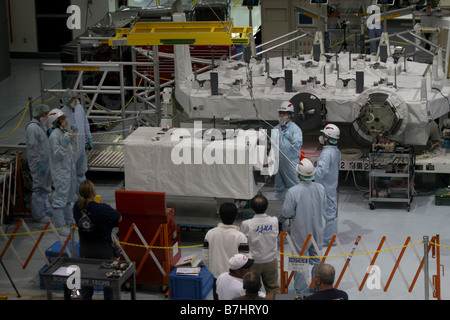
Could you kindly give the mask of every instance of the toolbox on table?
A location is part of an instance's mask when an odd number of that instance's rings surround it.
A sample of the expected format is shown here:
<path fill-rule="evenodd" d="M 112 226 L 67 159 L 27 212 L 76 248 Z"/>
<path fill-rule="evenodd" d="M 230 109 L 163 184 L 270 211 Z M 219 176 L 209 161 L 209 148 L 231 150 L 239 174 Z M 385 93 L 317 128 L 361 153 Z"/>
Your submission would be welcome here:
<path fill-rule="evenodd" d="M 450 188 L 440 188 L 442 189 L 437 189 L 435 193 L 435 205 L 439 205 L 450 206 Z"/>
<path fill-rule="evenodd" d="M 58 256 L 62 248 L 62 246 L 61 242 L 57 241 L 55 243 L 48 248 L 45 252 L 45 254 L 50 263 L 55 260 Z M 79 242 L 74 242 L 75 248 L 75 254 L 74 258 L 80 258 L 80 247 Z M 65 257 L 69 256 L 68 255 L 66 249 L 68 249 L 70 253 L 71 251 L 72 253 L 72 244 L 70 241 L 67 246 L 60 256 Z"/>
<path fill-rule="evenodd" d="M 173 269 L 169 277 L 170 283 L 170 298 L 174 300 L 204 300 L 213 287 L 214 278 L 212 274 L 206 267 L 202 267 L 201 272 L 197 275 L 178 275 L 176 272 L 177 268 Z"/>

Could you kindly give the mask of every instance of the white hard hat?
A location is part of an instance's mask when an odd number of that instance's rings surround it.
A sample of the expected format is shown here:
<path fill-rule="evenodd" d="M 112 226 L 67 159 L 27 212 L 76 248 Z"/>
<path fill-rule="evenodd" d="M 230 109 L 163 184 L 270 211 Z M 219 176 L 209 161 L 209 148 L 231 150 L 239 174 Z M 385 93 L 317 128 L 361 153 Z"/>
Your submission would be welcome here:
<path fill-rule="evenodd" d="M 294 107 L 292 103 L 288 101 L 283 101 L 278 109 L 278 112 L 294 112 Z"/>
<path fill-rule="evenodd" d="M 55 121 L 60 117 L 64 115 L 64 113 L 59 109 L 53 109 L 49 112 L 48 117 L 48 121 L 49 127 L 52 127 Z"/>
<path fill-rule="evenodd" d="M 340 130 L 336 125 L 332 124 L 327 124 L 324 129 L 319 131 L 321 132 L 328 138 L 332 139 L 337 140 L 340 138 Z M 331 140 L 330 142 L 332 142 Z"/>
<path fill-rule="evenodd" d="M 305 158 L 303 158 L 299 163 L 297 166 L 297 174 L 301 176 L 305 180 L 310 180 L 314 179 L 314 175 L 315 169 L 314 165 L 309 159 Z"/>

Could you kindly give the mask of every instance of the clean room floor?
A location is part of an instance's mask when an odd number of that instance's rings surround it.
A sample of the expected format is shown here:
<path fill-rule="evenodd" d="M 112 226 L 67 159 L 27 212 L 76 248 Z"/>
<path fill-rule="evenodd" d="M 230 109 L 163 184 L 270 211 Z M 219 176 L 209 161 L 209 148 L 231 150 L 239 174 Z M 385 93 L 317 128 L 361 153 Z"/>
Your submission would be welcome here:
<path fill-rule="evenodd" d="M 450 224 L 450 210 L 448 206 L 435 206 L 434 201 L 434 192 L 421 192 L 413 199 L 410 212 L 406 211 L 406 205 L 401 203 L 376 203 L 376 210 L 370 210 L 365 193 L 358 190 L 351 180 L 341 185 L 339 192 L 339 232 L 338 237 L 340 244 L 332 248 L 326 261 L 336 268 L 336 280 L 343 269 L 356 239 L 360 234 L 361 239 L 340 282 L 339 288 L 347 292 L 350 300 L 424 300 L 425 294 L 423 271 L 421 271 L 412 292 L 408 290 L 414 278 L 424 251 L 422 241 L 424 236 L 440 236 L 441 263 L 444 267 L 450 264 L 450 237 L 448 231 Z M 26 60 L 12 59 L 12 76 L 0 83 L 0 137 L 6 136 L 15 128 L 21 117 L 28 98 L 40 99 L 39 60 Z M 9 249 L 2 260 L 21 296 L 20 300 L 46 300 L 46 291 L 39 288 L 39 271 L 45 263 L 41 255 L 37 250 L 25 271 L 13 252 Z M 213 226 L 219 222 L 216 212 L 216 203 L 214 199 L 199 198 L 167 197 L 167 206 L 175 208 L 175 223 L 180 224 L 197 224 Z M 89 178 L 93 180 L 103 201 L 115 207 L 114 191 L 123 188 L 123 176 L 117 173 L 109 177 L 104 173 L 90 173 Z M 375 263 L 381 272 L 381 289 L 364 287 L 360 292 L 359 286 L 383 236 L 386 236 L 386 241 Z M 204 232 L 190 232 L 181 233 L 182 254 L 201 253 L 201 248 Z M 10 153 L 16 150 L 4 146 L 23 144 L 25 127 L 31 118 L 26 114 L 23 121 L 14 133 L 1 141 L 2 152 Z M 29 235 L 17 235 L 12 243 L 23 263 L 34 245 Z M 43 225 L 33 222 L 30 215 L 18 213 L 12 223 L 0 225 L 6 234 L 11 233 L 20 218 L 22 217 L 32 232 L 42 229 Z M 6 296 L 8 300 L 18 299 L 14 290 L 5 273 L 4 269 L 0 267 L 0 296 Z M 383 290 L 388 280 L 407 237 L 411 237 L 412 246 L 407 247 L 387 292 Z M 137 290 L 137 300 L 162 300 L 167 299 L 160 291 Z M 450 289 L 448 276 L 441 279 L 441 297 L 446 300 L 450 299 Z M 47 233 L 43 238 L 40 247 L 44 251 L 58 239 L 54 233 Z M 281 202 L 271 201 L 267 214 L 278 216 L 281 211 Z M 430 252 L 429 269 L 430 278 L 436 274 L 436 261 Z M 57 85 L 61 78 L 57 73 L 46 78 L 49 86 Z M 273 196 L 273 186 L 269 183 L 262 191 L 270 200 Z M 6 236 L 0 234 L 0 253 L 7 243 Z M 130 293 L 123 290 L 121 299 L 130 299 Z M 102 293 L 96 292 L 93 298 L 102 299 Z M 58 105 L 54 98 L 49 103 L 51 107 Z M 364 180 L 360 179 L 358 186 L 364 189 Z M 62 297 L 62 292 L 55 292 L 53 296 Z M 434 299 L 431 288 L 430 299 Z M 237 226 L 244 216 L 236 222 Z M 185 246 L 195 246 L 190 248 L 182 248 Z M 447 174 L 444 179 L 449 179 Z M 18 232 L 24 232 L 23 228 Z"/>

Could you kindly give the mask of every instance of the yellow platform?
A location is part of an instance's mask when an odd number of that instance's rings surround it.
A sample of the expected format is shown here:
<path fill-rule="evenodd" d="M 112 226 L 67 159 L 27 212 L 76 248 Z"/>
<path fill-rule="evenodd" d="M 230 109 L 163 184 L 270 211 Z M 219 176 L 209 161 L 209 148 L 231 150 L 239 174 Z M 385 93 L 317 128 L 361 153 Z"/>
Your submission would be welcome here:
<path fill-rule="evenodd" d="M 116 29 L 116 36 L 108 41 L 109 46 L 118 45 L 138 46 L 153 45 L 188 45 L 192 44 L 199 45 L 218 45 L 249 44 L 248 34 L 252 33 L 252 27 L 233 27 L 232 22 L 208 21 L 202 21 L 198 22 L 138 22 L 131 28 L 120 28 Z"/>

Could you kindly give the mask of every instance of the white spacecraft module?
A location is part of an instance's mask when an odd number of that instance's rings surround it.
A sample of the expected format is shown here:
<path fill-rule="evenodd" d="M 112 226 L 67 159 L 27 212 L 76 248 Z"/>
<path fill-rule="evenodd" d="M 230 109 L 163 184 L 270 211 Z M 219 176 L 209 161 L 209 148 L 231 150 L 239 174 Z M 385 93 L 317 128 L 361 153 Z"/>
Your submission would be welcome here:
<path fill-rule="evenodd" d="M 176 67 L 178 71 L 175 94 L 177 99 L 191 119 L 220 119 L 241 121 L 248 120 L 278 120 L 277 108 L 282 101 L 291 101 L 295 108 L 294 121 L 305 131 L 319 128 L 323 120 L 327 122 L 352 124 L 360 136 L 370 141 L 376 136 L 382 135 L 406 144 L 425 145 L 430 135 L 430 123 L 449 113 L 449 103 L 446 97 L 450 92 L 443 68 L 443 56 L 442 51 L 434 57 L 432 67 L 425 63 L 410 61 L 396 51 L 383 62 L 370 55 L 364 56 L 349 53 L 325 54 L 314 60 L 309 54 L 295 57 L 278 57 L 258 61 L 252 58 L 248 64 L 243 61 L 221 60 L 219 66 L 213 71 L 197 74 L 193 74 L 186 70 L 186 60 L 190 58 L 182 48 L 176 48 Z"/>
<path fill-rule="evenodd" d="M 194 126 L 194 128 L 178 128 L 164 129 L 160 127 L 140 127 L 124 140 L 124 158 L 125 186 L 126 190 L 164 192 L 168 195 L 196 197 L 208 197 L 232 199 L 250 199 L 257 194 L 264 184 L 259 178 L 265 162 L 268 162 L 265 139 L 267 136 L 265 132 L 253 130 L 234 130 L 204 129 Z"/>

